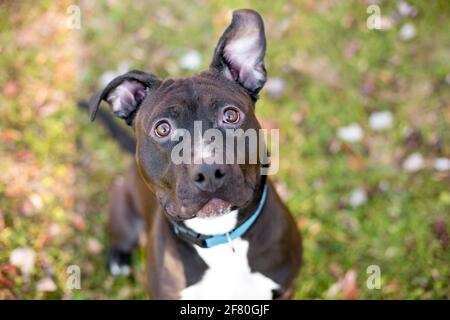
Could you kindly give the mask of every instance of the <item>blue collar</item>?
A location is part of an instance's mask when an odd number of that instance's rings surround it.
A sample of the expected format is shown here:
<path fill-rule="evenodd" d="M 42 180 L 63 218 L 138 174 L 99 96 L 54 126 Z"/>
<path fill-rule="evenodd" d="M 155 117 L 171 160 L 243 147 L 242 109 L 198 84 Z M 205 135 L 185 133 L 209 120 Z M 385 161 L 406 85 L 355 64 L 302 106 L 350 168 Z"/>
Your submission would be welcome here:
<path fill-rule="evenodd" d="M 197 233 L 190 229 L 182 225 L 172 222 L 175 234 L 181 238 L 187 241 L 197 245 L 204 248 L 210 248 L 218 245 L 227 243 L 240 237 L 246 233 L 250 229 L 261 213 L 267 198 L 268 188 L 268 182 L 265 180 L 262 195 L 257 208 L 255 212 L 240 225 L 228 233 L 224 234 L 207 236 Z"/>

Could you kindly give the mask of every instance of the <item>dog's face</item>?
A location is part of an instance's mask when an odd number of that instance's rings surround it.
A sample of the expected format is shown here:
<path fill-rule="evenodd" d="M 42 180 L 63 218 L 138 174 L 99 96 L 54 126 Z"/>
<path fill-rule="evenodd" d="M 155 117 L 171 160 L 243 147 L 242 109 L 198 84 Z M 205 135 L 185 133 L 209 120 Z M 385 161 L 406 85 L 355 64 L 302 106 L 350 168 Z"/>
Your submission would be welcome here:
<path fill-rule="evenodd" d="M 262 19 L 256 12 L 249 10 L 234 11 L 232 22 L 220 39 L 215 51 L 209 70 L 189 78 L 160 80 L 153 75 L 137 71 L 132 71 L 113 80 L 92 102 L 93 118 L 101 100 L 107 100 L 115 114 L 133 125 L 137 142 L 136 159 L 140 171 L 145 181 L 158 197 L 166 213 L 176 219 L 188 219 L 196 217 L 209 217 L 222 214 L 227 211 L 246 207 L 251 201 L 260 182 L 260 161 L 248 162 L 250 153 L 259 153 L 259 143 L 252 146 L 246 143 L 243 150 L 232 149 L 237 152 L 232 162 L 226 161 L 226 153 L 230 151 L 226 146 L 229 133 L 238 129 L 247 130 L 260 128 L 255 116 L 254 106 L 258 93 L 266 81 L 266 73 L 264 65 L 265 43 L 264 29 Z M 223 137 L 222 148 L 210 149 L 214 139 L 207 139 L 204 135 L 208 129 L 213 129 Z M 192 147 L 182 150 L 184 158 L 191 161 L 179 163 L 173 160 L 175 150 L 181 141 Z M 238 162 L 239 152 L 244 152 L 244 162 Z M 177 134 L 182 130 L 189 135 L 181 138 Z M 234 136 L 233 141 L 240 139 Z M 217 158 L 217 153 L 223 154 Z"/>

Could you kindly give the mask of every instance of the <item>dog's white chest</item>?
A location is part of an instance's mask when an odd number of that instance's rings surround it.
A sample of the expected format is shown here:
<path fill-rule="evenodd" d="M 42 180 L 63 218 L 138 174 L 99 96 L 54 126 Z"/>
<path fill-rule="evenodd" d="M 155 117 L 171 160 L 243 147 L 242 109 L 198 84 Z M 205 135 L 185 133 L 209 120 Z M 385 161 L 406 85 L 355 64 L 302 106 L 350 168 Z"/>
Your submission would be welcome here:
<path fill-rule="evenodd" d="M 251 272 L 247 257 L 249 242 L 240 238 L 233 240 L 234 253 L 229 244 L 224 244 L 209 248 L 203 248 L 195 246 L 196 250 L 200 256 L 209 267 L 199 282 L 182 290 L 181 295 L 181 299 L 272 299 L 272 290 L 280 288 L 274 281 L 258 272 Z"/>

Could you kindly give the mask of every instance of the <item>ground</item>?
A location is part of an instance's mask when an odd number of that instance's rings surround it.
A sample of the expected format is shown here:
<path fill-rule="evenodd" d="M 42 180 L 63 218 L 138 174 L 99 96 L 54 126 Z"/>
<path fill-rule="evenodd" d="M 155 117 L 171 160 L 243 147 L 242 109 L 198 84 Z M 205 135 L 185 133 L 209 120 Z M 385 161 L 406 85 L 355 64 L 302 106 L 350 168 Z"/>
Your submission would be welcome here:
<path fill-rule="evenodd" d="M 449 279 L 450 252 L 449 223 L 450 201 L 448 159 L 450 155 L 450 33 L 445 29 L 450 17 L 450 3 L 446 1 L 377 1 L 382 19 L 382 30 L 368 29 L 368 1 L 217 1 L 167 2 L 79 1 L 81 29 L 67 28 L 67 20 L 72 14 L 70 1 L 44 2 L 1 2 L 0 7 L 0 249 L 0 298 L 114 299 L 147 297 L 143 289 L 144 256 L 142 251 L 136 252 L 134 279 L 110 277 L 105 267 L 106 239 L 104 224 L 112 181 L 122 174 L 133 159 L 122 151 L 99 124 L 89 123 L 87 112 L 76 107 L 76 101 L 90 97 L 113 74 L 135 68 L 150 71 L 162 77 L 187 75 L 207 67 L 217 39 L 229 22 L 231 10 L 248 6 L 259 11 L 265 19 L 268 43 L 266 65 L 270 79 L 257 105 L 257 113 L 264 128 L 281 128 L 280 171 L 272 179 L 295 217 L 304 237 L 304 267 L 296 283 L 295 298 L 300 299 L 446 299 L 450 298 Z M 80 289 L 70 288 L 72 272 L 71 265 L 79 266 L 81 273 Z M 380 289 L 370 289 L 371 279 L 372 271 L 381 271 Z"/>

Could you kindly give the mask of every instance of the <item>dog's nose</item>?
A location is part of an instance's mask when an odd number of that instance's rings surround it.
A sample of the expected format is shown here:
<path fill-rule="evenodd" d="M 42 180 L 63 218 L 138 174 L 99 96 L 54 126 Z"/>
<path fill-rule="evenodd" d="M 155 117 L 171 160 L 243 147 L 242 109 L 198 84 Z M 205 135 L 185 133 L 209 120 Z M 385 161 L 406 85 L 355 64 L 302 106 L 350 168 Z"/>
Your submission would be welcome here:
<path fill-rule="evenodd" d="M 190 176 L 192 180 L 196 187 L 203 191 L 213 192 L 217 190 L 223 184 L 224 178 L 226 174 L 225 166 L 218 164 L 199 164 L 194 166 L 190 168 Z"/>

